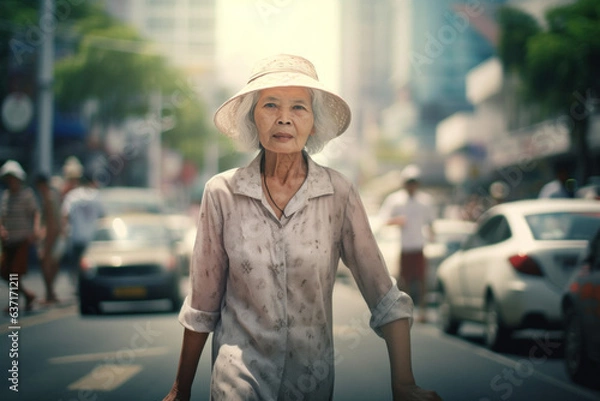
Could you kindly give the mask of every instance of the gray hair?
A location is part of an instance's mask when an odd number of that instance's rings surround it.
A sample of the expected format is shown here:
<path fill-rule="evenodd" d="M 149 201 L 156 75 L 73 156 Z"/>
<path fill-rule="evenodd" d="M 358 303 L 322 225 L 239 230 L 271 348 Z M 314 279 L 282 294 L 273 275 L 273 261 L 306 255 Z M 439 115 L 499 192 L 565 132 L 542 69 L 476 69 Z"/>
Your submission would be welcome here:
<path fill-rule="evenodd" d="M 315 131 L 313 135 L 309 136 L 305 146 L 306 151 L 310 154 L 318 153 L 332 139 L 336 138 L 337 126 L 336 120 L 325 112 L 326 108 L 325 105 L 326 99 L 324 94 L 320 91 L 307 88 L 311 95 L 312 101 L 312 108 L 314 119 L 314 127 Z M 257 128 L 253 116 L 255 107 L 259 97 L 260 91 L 255 91 L 241 97 L 235 118 L 237 121 L 238 133 L 237 138 L 239 143 L 245 151 L 256 150 L 262 147 L 260 143 Z"/>

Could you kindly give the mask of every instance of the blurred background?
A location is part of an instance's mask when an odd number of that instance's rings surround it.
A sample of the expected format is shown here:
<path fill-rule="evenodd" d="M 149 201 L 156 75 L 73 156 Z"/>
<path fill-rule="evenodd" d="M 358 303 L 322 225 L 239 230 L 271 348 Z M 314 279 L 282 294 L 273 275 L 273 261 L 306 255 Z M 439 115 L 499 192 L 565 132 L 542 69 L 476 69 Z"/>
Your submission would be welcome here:
<path fill-rule="evenodd" d="M 19 161 L 28 173 L 45 172 L 55 176 L 59 186 L 66 160 L 73 156 L 94 173 L 101 186 L 132 186 L 159 189 L 174 208 L 187 208 L 200 200 L 205 179 L 216 173 L 241 164 L 248 158 L 215 131 L 211 117 L 218 105 L 243 85 L 255 60 L 277 52 L 299 53 L 313 61 L 324 82 L 345 97 L 353 109 L 353 121 L 348 132 L 328 146 L 318 160 L 343 171 L 361 187 L 369 205 L 378 206 L 384 196 L 400 185 L 399 170 L 411 162 L 422 167 L 424 187 L 437 196 L 440 217 L 473 218 L 498 201 L 536 197 L 542 185 L 553 179 L 552 165 L 563 158 L 573 162 L 572 179 L 578 189 L 595 184 L 599 177 L 600 121 L 598 114 L 600 56 L 598 2 L 589 0 L 497 0 L 493 1 L 409 0 L 244 1 L 240 0 L 62 0 L 4 1 L 0 4 L 0 163 L 10 158 Z"/>
<path fill-rule="evenodd" d="M 483 352 L 482 345 L 498 350 L 488 333 L 505 328 L 487 293 L 479 327 L 467 319 L 456 337 L 459 315 L 451 315 L 450 278 L 441 287 L 439 277 L 464 277 L 452 268 L 467 265 L 469 239 L 480 240 L 489 228 L 491 240 L 471 248 L 486 260 L 475 258 L 466 283 L 485 284 L 479 274 L 485 265 L 500 278 L 527 294 L 526 308 L 548 310 L 577 334 L 575 308 L 565 308 L 566 283 L 546 285 L 553 267 L 561 276 L 589 269 L 576 258 L 588 242 L 556 235 L 558 229 L 548 231 L 554 241 L 522 240 L 529 233 L 518 200 L 537 198 L 543 186 L 557 178 L 556 165 L 566 166 L 565 187 L 570 197 L 600 199 L 600 0 L 0 0 L 0 166 L 10 159 L 20 162 L 27 174 L 27 185 L 35 189 L 37 173 L 46 173 L 60 196 L 91 176 L 99 185 L 106 213 L 80 265 L 61 262 L 56 288 L 60 303 L 36 306 L 18 322 L 23 325 L 22 399 L 72 399 L 83 394 L 114 399 L 159 399 L 171 385 L 182 336 L 175 315 L 189 288 L 189 268 L 196 231 L 195 221 L 205 182 L 216 173 L 246 164 L 254 155 L 243 153 L 215 129 L 212 120 L 216 108 L 244 85 L 256 60 L 277 53 L 299 54 L 314 62 L 321 81 L 348 101 L 353 117 L 348 131 L 328 144 L 314 159 L 345 174 L 358 186 L 374 227 L 383 198 L 402 186 L 402 170 L 413 164 L 421 170 L 420 187 L 435 200 L 435 240 L 426 244 L 429 322 L 441 325 L 414 324 L 414 371 L 424 387 L 438 390 L 445 400 L 597 400 L 600 394 L 576 385 L 588 366 L 580 337 L 564 334 L 575 346 L 548 343 L 548 331 L 516 338 L 506 353 Z M 335 399 L 391 399 L 386 354 L 368 328 L 368 310 L 347 271 L 339 269 L 335 296 L 336 344 L 341 344 Z M 563 213 L 598 227 L 600 202 L 580 202 L 587 210 L 571 213 L 579 202 L 553 203 L 542 198 L 527 213 L 554 213 L 560 207 L 560 229 L 568 230 Z M 389 226 L 374 233 L 391 274 L 397 275 L 401 240 L 398 228 Z M 21 282 L 42 296 L 44 287 L 36 251 L 32 245 L 31 270 Z M 195 393 L 205 393 L 210 379 L 210 355 L 202 357 Z M 518 221 L 509 242 L 499 234 L 511 233 L 510 225 L 488 225 L 482 213 L 500 203 L 494 222 Z M 600 356 L 600 314 L 595 312 L 589 331 L 597 346 L 588 353 Z M 88 316 L 98 313 L 166 309 L 168 314 Z M 538 259 L 537 271 L 528 264 L 509 265 L 509 253 L 521 262 Z M 554 298 L 546 298 L 526 283 L 552 289 Z M 597 302 L 585 311 L 599 311 L 597 300 L 587 289 L 585 302 Z M 0 298 L 9 300 L 8 287 L 1 285 Z M 5 314 L 1 331 L 9 332 L 9 317 Z M 593 290 L 600 294 L 597 268 Z M 145 211 L 142 219 L 128 214 Z M 165 300 L 167 304 L 137 304 Z M 589 376 L 597 383 L 597 369 Z"/>

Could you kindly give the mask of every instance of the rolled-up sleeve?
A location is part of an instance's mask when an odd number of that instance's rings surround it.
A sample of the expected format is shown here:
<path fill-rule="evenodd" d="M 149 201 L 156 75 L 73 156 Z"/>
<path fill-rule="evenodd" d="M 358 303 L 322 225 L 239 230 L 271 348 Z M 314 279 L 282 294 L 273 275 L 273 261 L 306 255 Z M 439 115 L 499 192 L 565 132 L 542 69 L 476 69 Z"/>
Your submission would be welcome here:
<path fill-rule="evenodd" d="M 392 285 L 390 289 L 380 302 L 371 311 L 370 327 L 374 330 L 376 334 L 382 337 L 382 332 L 380 327 L 395 320 L 408 318 L 412 327 L 413 302 L 410 296 L 404 292 L 400 291 L 396 285 Z"/>
<path fill-rule="evenodd" d="M 179 322 L 187 329 L 198 332 L 213 332 L 220 317 L 220 312 L 206 312 L 193 308 L 190 303 L 190 296 L 187 296 L 183 304 L 179 314 Z"/>
<path fill-rule="evenodd" d="M 342 239 L 342 247 L 341 256 L 343 261 L 352 273 L 360 291 L 368 305 L 371 312 L 370 327 L 380 336 L 382 335 L 380 327 L 395 320 L 408 318 L 412 325 L 413 301 L 409 295 L 398 289 L 395 282 L 390 275 L 371 229 L 364 207 L 356 190 L 353 186 L 348 195 Z"/>
<path fill-rule="evenodd" d="M 206 185 L 199 215 L 197 232 L 190 269 L 190 291 L 183 304 L 178 317 L 180 323 L 188 329 L 199 332 L 212 332 L 220 318 L 221 305 L 225 290 L 227 274 L 227 255 L 223 245 L 223 219 L 219 197 L 219 182 L 209 181 Z"/>

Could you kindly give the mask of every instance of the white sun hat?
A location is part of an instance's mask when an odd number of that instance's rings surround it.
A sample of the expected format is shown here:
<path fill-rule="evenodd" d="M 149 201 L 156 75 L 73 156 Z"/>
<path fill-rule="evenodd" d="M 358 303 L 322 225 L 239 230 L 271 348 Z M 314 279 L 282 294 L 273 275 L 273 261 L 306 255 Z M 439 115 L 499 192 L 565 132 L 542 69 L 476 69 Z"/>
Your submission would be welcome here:
<path fill-rule="evenodd" d="M 22 181 L 25 181 L 26 177 L 26 173 L 25 172 L 19 163 L 13 160 L 9 160 L 4 163 L 0 169 L 0 177 L 3 177 L 7 175 L 11 175 L 17 178 Z"/>
<path fill-rule="evenodd" d="M 421 175 L 421 171 L 420 169 L 417 165 L 413 164 L 408 164 L 402 171 L 401 175 L 404 182 L 412 181 L 416 181 L 420 180 Z"/>
<path fill-rule="evenodd" d="M 83 167 L 81 163 L 77 157 L 73 156 L 69 156 L 65 161 L 63 168 L 63 174 L 66 179 L 72 179 L 81 178 L 83 174 Z"/>
<path fill-rule="evenodd" d="M 326 113 L 332 115 L 336 122 L 337 128 L 336 136 L 340 135 L 348 128 L 351 118 L 351 112 L 347 103 L 339 96 L 330 91 L 319 81 L 314 65 L 306 59 L 297 55 L 280 54 L 260 60 L 254 67 L 245 87 L 221 105 L 214 115 L 214 123 L 220 132 L 230 137 L 237 137 L 238 133 L 237 123 L 235 116 L 243 96 L 252 92 L 270 88 L 283 87 L 303 87 L 321 91 L 325 99 Z"/>

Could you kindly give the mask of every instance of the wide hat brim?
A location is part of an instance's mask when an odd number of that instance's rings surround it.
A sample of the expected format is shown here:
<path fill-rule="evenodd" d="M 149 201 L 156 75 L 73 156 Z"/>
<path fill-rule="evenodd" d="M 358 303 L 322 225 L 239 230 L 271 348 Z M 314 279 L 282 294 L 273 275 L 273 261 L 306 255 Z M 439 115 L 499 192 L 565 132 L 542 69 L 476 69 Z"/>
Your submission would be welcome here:
<path fill-rule="evenodd" d="M 243 97 L 253 92 L 271 88 L 282 87 L 302 87 L 320 91 L 324 95 L 326 112 L 333 117 L 336 122 L 337 129 L 336 136 L 342 134 L 349 126 L 351 119 L 351 110 L 347 103 L 339 96 L 330 91 L 319 81 L 301 72 L 287 71 L 275 71 L 271 72 L 267 72 L 253 79 L 241 90 L 221 105 L 214 114 L 214 122 L 218 130 L 227 136 L 234 138 L 238 136 L 238 131 L 236 115 L 239 106 Z"/>

